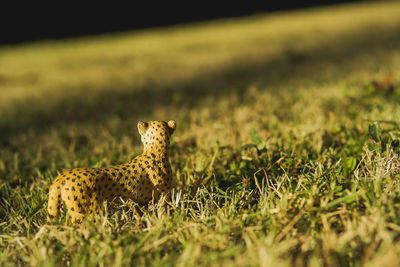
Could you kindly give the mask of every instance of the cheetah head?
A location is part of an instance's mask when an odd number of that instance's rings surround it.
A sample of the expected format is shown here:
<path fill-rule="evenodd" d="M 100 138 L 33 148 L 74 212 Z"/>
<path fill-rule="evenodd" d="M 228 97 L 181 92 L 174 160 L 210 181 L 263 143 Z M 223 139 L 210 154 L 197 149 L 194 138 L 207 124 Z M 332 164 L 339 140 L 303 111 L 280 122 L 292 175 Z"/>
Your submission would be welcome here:
<path fill-rule="evenodd" d="M 138 130 L 141 136 L 141 140 L 144 145 L 145 149 L 156 146 L 157 147 L 169 147 L 169 141 L 170 137 L 176 129 L 176 123 L 173 119 L 167 122 L 163 121 L 153 121 L 145 122 L 139 121 L 137 127 L 138 125 Z"/>

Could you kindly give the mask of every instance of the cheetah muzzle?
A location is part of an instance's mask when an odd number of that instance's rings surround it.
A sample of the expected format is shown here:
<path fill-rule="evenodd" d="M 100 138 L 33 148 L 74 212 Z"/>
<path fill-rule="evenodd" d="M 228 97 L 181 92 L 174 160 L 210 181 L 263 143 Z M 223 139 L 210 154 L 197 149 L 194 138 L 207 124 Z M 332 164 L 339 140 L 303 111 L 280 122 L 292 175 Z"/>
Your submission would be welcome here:
<path fill-rule="evenodd" d="M 50 188 L 49 192 L 48 211 L 49 219 L 58 217 L 62 200 L 64 202 L 70 216 L 73 224 L 82 222 L 83 218 L 87 217 L 90 221 L 94 222 L 94 215 L 99 213 L 102 209 L 102 203 L 105 201 L 112 201 L 120 197 L 125 200 L 130 199 L 139 204 L 146 204 L 154 197 L 155 201 L 159 199 L 161 195 L 169 195 L 171 190 L 172 182 L 172 172 L 168 157 L 168 150 L 170 137 L 176 128 L 176 123 L 173 119 L 167 122 L 162 121 L 138 122 L 138 130 L 141 136 L 141 140 L 144 146 L 144 152 L 129 162 L 121 165 L 103 168 L 79 168 L 61 173 L 54 181 Z"/>

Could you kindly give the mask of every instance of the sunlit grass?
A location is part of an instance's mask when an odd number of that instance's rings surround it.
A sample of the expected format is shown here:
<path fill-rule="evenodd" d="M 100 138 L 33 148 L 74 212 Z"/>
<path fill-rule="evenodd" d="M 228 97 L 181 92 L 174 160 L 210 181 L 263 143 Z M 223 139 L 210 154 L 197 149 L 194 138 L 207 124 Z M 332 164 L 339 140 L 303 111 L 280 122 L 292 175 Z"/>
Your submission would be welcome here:
<path fill-rule="evenodd" d="M 234 19 L 56 42 L 46 41 L 0 49 L 0 265 L 26 264 L 39 265 L 151 265 L 219 265 L 308 266 L 353 265 L 388 266 L 399 261 L 400 205 L 399 169 L 400 63 L 400 4 L 392 3 L 365 3 L 278 13 Z M 142 151 L 135 124 L 140 119 L 176 119 L 178 127 L 171 144 L 171 157 L 176 188 L 166 207 L 154 202 L 147 207 L 133 207 L 132 203 L 112 204 L 101 224 L 83 229 L 74 229 L 69 225 L 67 214 L 63 213 L 59 224 L 47 225 L 45 207 L 50 183 L 62 169 L 88 166 L 97 167 L 126 162 Z M 372 81 L 383 82 L 392 73 L 394 78 L 389 82 L 395 89 L 375 90 Z"/>

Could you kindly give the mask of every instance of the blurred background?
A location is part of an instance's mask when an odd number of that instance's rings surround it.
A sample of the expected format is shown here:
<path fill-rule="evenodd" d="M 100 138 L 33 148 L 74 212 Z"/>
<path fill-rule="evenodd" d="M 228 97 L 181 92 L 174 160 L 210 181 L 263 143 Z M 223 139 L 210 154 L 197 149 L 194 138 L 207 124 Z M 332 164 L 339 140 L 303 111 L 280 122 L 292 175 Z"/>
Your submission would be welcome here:
<path fill-rule="evenodd" d="M 10 155 L 31 140 L 52 140 L 56 143 L 65 137 L 68 140 L 86 140 L 83 144 L 95 142 L 100 132 L 118 139 L 128 135 L 133 141 L 133 148 L 137 145 L 135 125 L 139 119 L 177 119 L 184 138 L 190 138 L 207 145 L 219 139 L 227 143 L 243 143 L 249 135 L 250 129 L 268 127 L 272 115 L 282 120 L 293 118 L 290 109 L 265 110 L 256 118 L 251 111 L 241 113 L 238 118 L 223 119 L 243 105 L 249 107 L 269 105 L 272 94 L 280 100 L 291 99 L 293 93 L 303 88 L 321 90 L 327 86 L 357 83 L 362 87 L 374 80 L 383 81 L 387 76 L 396 79 L 395 69 L 399 44 L 399 2 L 327 1 L 303 1 L 294 3 L 288 1 L 279 3 L 235 4 L 221 7 L 216 5 L 199 3 L 182 5 L 162 4 L 144 6 L 100 5 L 93 7 L 81 5 L 59 5 L 45 6 L 24 4 L 2 11 L 0 58 L 0 141 Z M 212 137 L 195 128 L 205 124 L 215 125 L 216 132 Z M 220 131 L 218 126 L 233 125 Z"/>
<path fill-rule="evenodd" d="M 304 1 L 290 1 L 266 2 L 254 1 L 254 3 L 231 3 L 227 5 L 220 5 L 204 2 L 199 3 L 195 2 L 178 4 L 170 3 L 144 4 L 146 3 L 123 5 L 97 4 L 93 6 L 82 4 L 67 4 L 47 5 L 33 4 L 19 5 L 13 8 L 4 8 L 0 19 L 3 30 L 0 39 L 0 43 L 9 44 L 44 39 L 64 38 L 109 33 L 154 27 L 167 26 L 197 21 L 203 21 L 221 18 L 243 16 L 274 11 L 303 8 L 315 6 L 330 5 L 343 2 L 354 2 L 354 0 L 347 1 L 343 0 L 308 0 Z"/>

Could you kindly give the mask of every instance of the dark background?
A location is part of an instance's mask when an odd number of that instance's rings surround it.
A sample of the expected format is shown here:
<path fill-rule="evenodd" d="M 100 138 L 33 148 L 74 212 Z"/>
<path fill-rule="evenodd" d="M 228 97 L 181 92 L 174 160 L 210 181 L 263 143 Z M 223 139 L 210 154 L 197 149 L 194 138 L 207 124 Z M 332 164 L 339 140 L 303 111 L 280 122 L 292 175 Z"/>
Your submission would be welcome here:
<path fill-rule="evenodd" d="M 331 0 L 306 1 L 256 1 L 252 3 L 247 1 L 233 2 L 220 2 L 214 1 L 214 3 L 187 1 L 183 3 L 148 2 L 138 5 L 139 1 L 132 1 L 129 5 L 111 1 L 106 4 L 100 4 L 99 1 L 84 5 L 80 4 L 67 5 L 59 4 L 34 5 L 21 2 L 11 7 L 2 7 L 0 13 L 0 44 L 11 44 L 44 39 L 55 39 L 116 32 L 136 29 L 165 26 L 189 22 L 221 18 L 234 17 L 274 11 L 302 8 L 313 6 L 329 5 L 344 2 L 350 2 L 355 1 Z"/>

